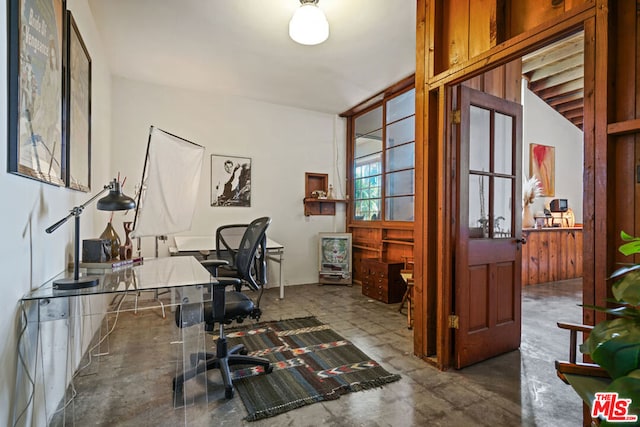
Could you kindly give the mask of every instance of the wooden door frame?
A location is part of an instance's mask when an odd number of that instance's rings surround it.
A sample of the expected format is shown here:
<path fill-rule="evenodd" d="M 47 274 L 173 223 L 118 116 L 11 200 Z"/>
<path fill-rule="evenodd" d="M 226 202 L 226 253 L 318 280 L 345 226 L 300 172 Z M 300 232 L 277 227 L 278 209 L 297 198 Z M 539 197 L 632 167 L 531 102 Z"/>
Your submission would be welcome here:
<path fill-rule="evenodd" d="M 452 335 L 447 323 L 453 301 L 452 288 L 453 248 L 451 225 L 453 214 L 450 195 L 454 185 L 451 170 L 449 121 L 450 87 L 498 66 L 505 64 L 581 28 L 585 29 L 584 128 L 584 191 L 583 211 L 584 249 L 583 303 L 590 304 L 602 300 L 606 292 L 606 278 L 611 255 L 607 254 L 608 239 L 595 239 L 595 235 L 607 235 L 607 188 L 608 138 L 607 134 L 608 112 L 608 95 L 609 17 L 607 0 L 598 0 L 578 6 L 561 16 L 513 38 L 445 72 L 434 75 L 435 41 L 434 34 L 440 23 L 436 17 L 436 2 L 417 0 L 416 139 L 416 161 L 415 284 L 415 312 L 414 353 L 442 369 L 452 367 Z M 601 317 L 590 310 L 583 310 L 583 322 L 593 324 Z M 597 140 L 606 141 L 596 145 Z"/>

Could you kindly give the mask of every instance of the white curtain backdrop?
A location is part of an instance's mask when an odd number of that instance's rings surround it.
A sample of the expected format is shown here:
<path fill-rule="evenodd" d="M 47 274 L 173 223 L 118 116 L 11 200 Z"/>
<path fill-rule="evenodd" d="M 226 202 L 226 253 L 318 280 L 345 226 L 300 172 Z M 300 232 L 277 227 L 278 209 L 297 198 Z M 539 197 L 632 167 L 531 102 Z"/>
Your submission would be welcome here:
<path fill-rule="evenodd" d="M 200 180 L 205 148 L 161 130 L 152 126 L 150 130 L 147 165 L 142 183 L 140 201 L 137 210 L 137 216 L 135 228 L 130 235 L 134 238 L 148 236 L 159 236 L 188 231 L 191 227 Z"/>

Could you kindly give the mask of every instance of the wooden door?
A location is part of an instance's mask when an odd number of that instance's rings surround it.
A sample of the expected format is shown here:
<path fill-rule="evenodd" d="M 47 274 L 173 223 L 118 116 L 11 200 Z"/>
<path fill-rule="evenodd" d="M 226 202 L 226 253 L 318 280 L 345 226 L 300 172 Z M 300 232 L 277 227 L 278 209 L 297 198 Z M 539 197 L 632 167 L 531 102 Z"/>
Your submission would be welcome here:
<path fill-rule="evenodd" d="M 455 367 L 460 368 L 518 348 L 520 344 L 521 322 L 521 258 L 520 249 L 521 239 L 522 131 L 522 105 L 462 86 L 458 90 L 459 124 L 457 128 L 457 214 L 455 244 L 454 305 L 457 324 L 454 342 Z"/>

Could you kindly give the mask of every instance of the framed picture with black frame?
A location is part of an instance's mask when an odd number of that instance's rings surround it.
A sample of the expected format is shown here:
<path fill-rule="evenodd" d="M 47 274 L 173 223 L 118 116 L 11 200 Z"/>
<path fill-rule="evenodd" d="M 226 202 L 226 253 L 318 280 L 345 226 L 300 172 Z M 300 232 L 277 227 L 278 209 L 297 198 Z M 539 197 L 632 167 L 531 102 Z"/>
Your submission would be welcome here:
<path fill-rule="evenodd" d="M 63 154 L 65 137 L 62 123 L 64 91 L 63 86 L 63 63 L 64 25 L 66 6 L 66 0 L 7 0 L 8 39 L 8 155 L 7 168 L 8 172 L 56 185 L 65 185 Z"/>
<path fill-rule="evenodd" d="M 91 176 L 91 69 L 92 64 L 91 58 L 71 12 L 67 11 L 65 62 L 65 86 L 64 122 L 66 129 L 65 151 L 63 153 L 63 168 L 67 186 L 74 189 L 86 192 L 90 192 Z"/>
<path fill-rule="evenodd" d="M 251 207 L 251 158 L 243 157 L 220 155 L 211 154 L 211 206 L 223 207 Z"/>

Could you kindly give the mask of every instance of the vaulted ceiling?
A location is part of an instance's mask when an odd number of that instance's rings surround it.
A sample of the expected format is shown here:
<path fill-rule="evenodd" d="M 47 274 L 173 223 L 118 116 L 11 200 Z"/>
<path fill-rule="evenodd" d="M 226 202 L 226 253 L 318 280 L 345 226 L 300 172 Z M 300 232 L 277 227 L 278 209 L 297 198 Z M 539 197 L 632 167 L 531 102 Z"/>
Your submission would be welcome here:
<path fill-rule="evenodd" d="M 524 78 L 528 79 L 528 88 L 581 130 L 583 126 L 584 71 L 584 31 L 577 33 L 523 57 L 522 70 Z"/>

